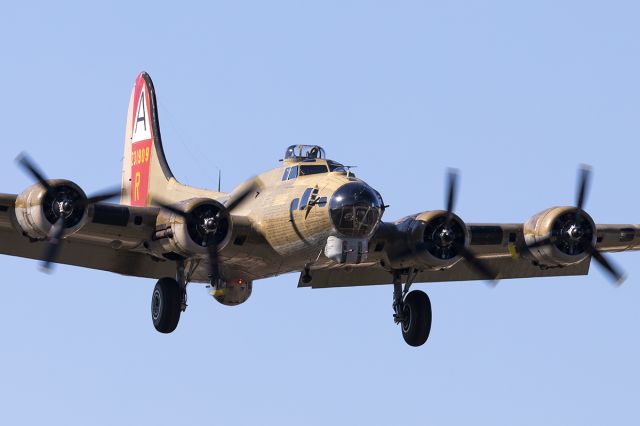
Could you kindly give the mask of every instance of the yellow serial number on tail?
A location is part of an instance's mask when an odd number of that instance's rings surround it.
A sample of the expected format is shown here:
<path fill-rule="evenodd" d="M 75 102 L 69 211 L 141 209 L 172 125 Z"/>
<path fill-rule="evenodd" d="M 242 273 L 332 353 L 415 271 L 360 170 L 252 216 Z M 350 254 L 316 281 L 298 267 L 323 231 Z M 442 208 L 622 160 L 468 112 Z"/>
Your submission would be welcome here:
<path fill-rule="evenodd" d="M 134 200 L 138 201 L 140 198 L 139 190 L 141 177 L 140 172 L 136 172 L 135 176 L 134 185 Z"/>
<path fill-rule="evenodd" d="M 150 150 L 149 146 L 145 148 L 142 148 L 133 150 L 132 155 L 132 165 L 136 165 L 143 164 L 149 162 Z"/>

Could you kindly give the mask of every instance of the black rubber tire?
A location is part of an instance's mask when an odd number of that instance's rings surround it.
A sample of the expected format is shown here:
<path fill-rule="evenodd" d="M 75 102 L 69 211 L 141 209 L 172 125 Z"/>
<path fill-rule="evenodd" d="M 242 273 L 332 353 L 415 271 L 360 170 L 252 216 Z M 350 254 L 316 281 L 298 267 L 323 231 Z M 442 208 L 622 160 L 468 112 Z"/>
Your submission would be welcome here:
<path fill-rule="evenodd" d="M 427 340 L 430 333 L 432 321 L 432 312 L 430 300 L 428 296 L 425 292 L 419 290 L 415 290 L 408 293 L 404 301 L 403 313 L 407 319 L 401 323 L 403 337 L 407 344 L 416 347 L 423 345 Z"/>
<path fill-rule="evenodd" d="M 172 333 L 176 328 L 180 319 L 181 307 L 181 298 L 179 285 L 175 279 L 167 277 L 159 279 L 153 290 L 151 304 L 151 312 L 153 324 L 156 330 L 162 333 Z"/>

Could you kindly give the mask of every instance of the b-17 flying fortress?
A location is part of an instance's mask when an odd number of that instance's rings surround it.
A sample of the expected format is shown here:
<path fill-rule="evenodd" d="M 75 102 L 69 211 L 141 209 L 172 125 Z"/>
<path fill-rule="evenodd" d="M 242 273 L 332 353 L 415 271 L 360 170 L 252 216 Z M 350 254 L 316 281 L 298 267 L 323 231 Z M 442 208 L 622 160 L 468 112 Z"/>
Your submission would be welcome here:
<path fill-rule="evenodd" d="M 429 210 L 390 222 L 384 221 L 385 205 L 381 194 L 339 162 L 328 159 L 320 146 L 295 145 L 287 148 L 280 166 L 255 176 L 228 193 L 190 187 L 179 183 L 171 172 L 163 150 L 154 86 L 148 74 L 142 72 L 135 81 L 127 116 L 121 189 L 88 196 L 76 183 L 62 179 L 48 179 L 29 157 L 23 154 L 17 161 L 36 182 L 19 194 L 0 194 L 0 253 L 41 260 L 45 271 L 61 263 L 157 280 L 151 299 L 151 317 L 156 330 L 168 334 L 177 327 L 181 313 L 187 309 L 187 288 L 189 283 L 209 283 L 212 296 L 224 305 L 240 305 L 251 296 L 253 281 L 287 273 L 299 273 L 299 287 L 319 288 L 392 284 L 393 317 L 409 346 L 424 345 L 430 333 L 432 316 L 430 300 L 424 291 L 410 289 L 414 283 L 476 280 L 491 282 L 513 278 L 587 275 L 592 259 L 601 265 L 615 283 L 623 281 L 623 275 L 604 253 L 638 249 L 640 238 L 639 225 L 597 225 L 584 209 L 590 176 L 589 168 L 581 168 L 575 205 L 545 209 L 522 224 L 468 224 L 454 213 L 457 173 L 450 171 L 442 210 Z M 105 202 L 120 195 L 118 205 Z"/>

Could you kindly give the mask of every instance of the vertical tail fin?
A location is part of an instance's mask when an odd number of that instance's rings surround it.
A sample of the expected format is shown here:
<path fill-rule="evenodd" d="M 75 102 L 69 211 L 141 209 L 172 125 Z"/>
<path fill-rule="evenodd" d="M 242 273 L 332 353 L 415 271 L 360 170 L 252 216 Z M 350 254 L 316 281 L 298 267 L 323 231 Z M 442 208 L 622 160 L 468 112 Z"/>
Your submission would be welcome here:
<path fill-rule="evenodd" d="M 171 180 L 175 180 L 167 162 L 163 149 L 160 131 L 154 86 L 150 77 L 145 71 L 137 76 L 131 95 L 127 116 L 125 143 L 123 161 L 121 195 L 121 204 L 137 206 L 145 206 L 149 205 L 154 195 L 163 193 L 167 188 Z"/>

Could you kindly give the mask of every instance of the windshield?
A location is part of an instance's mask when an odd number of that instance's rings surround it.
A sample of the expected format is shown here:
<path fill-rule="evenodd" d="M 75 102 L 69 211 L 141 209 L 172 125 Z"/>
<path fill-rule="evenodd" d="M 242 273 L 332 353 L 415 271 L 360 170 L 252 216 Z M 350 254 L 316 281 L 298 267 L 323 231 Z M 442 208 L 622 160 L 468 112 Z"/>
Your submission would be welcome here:
<path fill-rule="evenodd" d="M 301 165 L 300 168 L 299 172 L 300 176 L 302 176 L 323 173 L 327 173 L 327 167 L 323 165 Z"/>
<path fill-rule="evenodd" d="M 330 159 L 327 163 L 331 172 L 347 172 L 347 171 L 346 167 L 341 164 L 331 160 Z"/>

